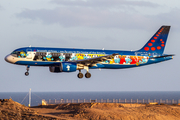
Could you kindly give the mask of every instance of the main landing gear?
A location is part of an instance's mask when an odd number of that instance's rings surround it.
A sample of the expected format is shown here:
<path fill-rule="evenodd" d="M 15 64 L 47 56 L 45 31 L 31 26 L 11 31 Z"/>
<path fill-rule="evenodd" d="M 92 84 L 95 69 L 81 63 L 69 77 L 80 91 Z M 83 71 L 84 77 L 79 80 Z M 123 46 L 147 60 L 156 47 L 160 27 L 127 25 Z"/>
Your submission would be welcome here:
<path fill-rule="evenodd" d="M 26 69 L 28 71 L 24 73 L 26 74 L 24 75 L 28 76 L 29 75 L 29 71 L 28 73 L 30 66 L 28 65 Z"/>
<path fill-rule="evenodd" d="M 77 76 L 79 77 L 77 78 L 83 78 L 83 75 L 80 70 Z"/>
<path fill-rule="evenodd" d="M 83 68 L 87 70 L 87 73 L 85 75 L 86 78 L 90 78 L 91 76 L 91 74 L 89 72 L 89 68 L 87 67 Z M 79 70 L 79 72 L 77 76 L 79 78 L 83 78 L 83 73 L 82 75 L 81 70 Z"/>
<path fill-rule="evenodd" d="M 86 78 L 90 78 L 91 76 L 91 75 L 88 71 L 85 75 Z"/>
<path fill-rule="evenodd" d="M 83 73 L 79 72 L 77 76 L 79 78 L 83 78 Z M 90 78 L 91 76 L 91 75 L 88 71 L 85 75 L 86 78 Z"/>

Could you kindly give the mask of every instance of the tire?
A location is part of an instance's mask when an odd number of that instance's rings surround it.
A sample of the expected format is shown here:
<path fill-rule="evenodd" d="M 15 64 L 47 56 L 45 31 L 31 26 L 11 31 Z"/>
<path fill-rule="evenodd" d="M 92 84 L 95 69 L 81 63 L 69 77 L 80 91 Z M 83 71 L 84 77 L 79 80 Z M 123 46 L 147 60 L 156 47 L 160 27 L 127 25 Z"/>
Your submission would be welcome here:
<path fill-rule="evenodd" d="M 77 77 L 79 78 L 83 78 L 83 74 L 82 73 L 78 73 Z"/>
<path fill-rule="evenodd" d="M 86 78 L 90 78 L 91 76 L 91 75 L 88 71 L 85 75 Z"/>
<path fill-rule="evenodd" d="M 29 72 L 25 72 L 25 75 L 28 76 L 29 74 Z"/>

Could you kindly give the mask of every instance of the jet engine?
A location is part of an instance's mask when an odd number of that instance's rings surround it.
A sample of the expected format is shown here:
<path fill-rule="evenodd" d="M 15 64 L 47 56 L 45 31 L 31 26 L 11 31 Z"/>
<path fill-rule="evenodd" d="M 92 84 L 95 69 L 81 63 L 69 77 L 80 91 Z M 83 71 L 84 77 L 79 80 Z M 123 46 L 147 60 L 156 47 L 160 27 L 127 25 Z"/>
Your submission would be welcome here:
<path fill-rule="evenodd" d="M 60 67 L 49 66 L 49 70 L 50 72 L 57 73 L 62 72 L 60 69 Z"/>
<path fill-rule="evenodd" d="M 64 72 L 75 72 L 77 69 L 77 64 L 75 63 L 74 63 L 65 62 L 61 63 L 61 70 Z"/>
<path fill-rule="evenodd" d="M 49 68 L 50 72 L 58 73 L 61 72 L 75 72 L 77 69 L 77 64 L 75 63 L 64 62 L 59 64 L 61 65 L 59 66 L 50 66 Z"/>

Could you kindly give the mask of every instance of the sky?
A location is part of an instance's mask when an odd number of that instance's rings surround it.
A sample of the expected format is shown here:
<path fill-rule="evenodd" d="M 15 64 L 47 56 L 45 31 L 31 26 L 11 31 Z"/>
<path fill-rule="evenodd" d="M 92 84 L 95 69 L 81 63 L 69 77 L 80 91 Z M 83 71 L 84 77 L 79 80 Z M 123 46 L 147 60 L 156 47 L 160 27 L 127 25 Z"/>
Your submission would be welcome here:
<path fill-rule="evenodd" d="M 179 69 L 180 67 L 179 59 L 180 49 L 179 45 L 180 21 L 180 0 L 95 0 L 25 0 L 27 1 L 21 0 L 16 1 L 12 0 L 0 0 L 0 49 L 1 53 L 0 60 L 0 92 L 28 92 L 29 88 L 31 88 L 33 92 L 75 92 L 98 91 L 180 91 Z M 136 68 L 112 70 L 89 70 L 92 76 L 89 80 L 84 77 L 82 80 L 77 78 L 78 71 L 71 73 L 50 73 L 48 67 L 30 67 L 30 74 L 28 77 L 23 74 L 26 72 L 26 67 L 7 63 L 4 59 L 5 56 L 11 53 L 14 49 L 31 46 L 36 47 L 47 47 L 70 48 L 78 48 L 116 50 L 137 50 L 141 48 L 162 25 L 170 25 L 171 28 L 164 53 L 169 54 L 175 54 L 174 59 L 172 60 L 160 63 Z M 87 71 L 83 70 L 84 74 Z"/>

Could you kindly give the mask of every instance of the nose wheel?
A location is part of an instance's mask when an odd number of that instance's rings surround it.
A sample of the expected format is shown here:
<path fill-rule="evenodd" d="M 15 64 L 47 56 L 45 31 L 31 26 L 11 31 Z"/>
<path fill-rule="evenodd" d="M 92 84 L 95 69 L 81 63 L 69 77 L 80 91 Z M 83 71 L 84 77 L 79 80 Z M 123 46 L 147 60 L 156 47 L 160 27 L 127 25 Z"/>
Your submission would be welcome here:
<path fill-rule="evenodd" d="M 29 74 L 29 72 L 25 72 L 25 75 L 28 76 Z"/>
<path fill-rule="evenodd" d="M 28 73 L 30 66 L 27 66 L 26 70 L 28 71 L 24 73 L 26 74 L 24 75 L 28 76 L 29 75 L 29 71 Z"/>

